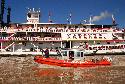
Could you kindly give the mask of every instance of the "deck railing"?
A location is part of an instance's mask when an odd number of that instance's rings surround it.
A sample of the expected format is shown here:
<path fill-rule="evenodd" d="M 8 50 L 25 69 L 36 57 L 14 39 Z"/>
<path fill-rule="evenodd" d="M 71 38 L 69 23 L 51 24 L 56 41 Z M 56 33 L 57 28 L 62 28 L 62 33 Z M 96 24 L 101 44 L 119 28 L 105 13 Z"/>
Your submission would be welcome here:
<path fill-rule="evenodd" d="M 33 28 L 29 27 L 19 28 L 15 28 L 11 27 L 13 28 L 9 27 L 11 28 L 4 28 L 0 29 L 0 32 L 12 33 L 17 32 L 52 32 L 56 33 L 67 32 L 115 32 L 119 33 L 117 32 L 121 33 L 125 31 L 125 29 L 123 30 L 124 29 L 120 30 L 111 28 L 102 28 L 100 29 L 96 28 L 90 29 L 92 28 L 64 28 L 50 27 L 43 27 Z"/>
<path fill-rule="evenodd" d="M 46 37 L 42 38 L 38 37 L 0 37 L 0 39 L 4 40 L 13 41 L 62 41 L 61 37 Z"/>

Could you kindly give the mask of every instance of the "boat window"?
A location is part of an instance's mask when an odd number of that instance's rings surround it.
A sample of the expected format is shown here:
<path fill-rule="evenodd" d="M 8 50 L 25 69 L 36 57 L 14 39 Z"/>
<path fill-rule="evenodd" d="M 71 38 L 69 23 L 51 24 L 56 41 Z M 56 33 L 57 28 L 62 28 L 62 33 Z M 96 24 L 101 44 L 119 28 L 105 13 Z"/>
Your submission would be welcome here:
<path fill-rule="evenodd" d="M 102 30 L 105 32 L 107 32 L 107 30 Z"/>
<path fill-rule="evenodd" d="M 27 14 L 30 19 L 31 17 L 31 13 L 29 13 Z"/>
<path fill-rule="evenodd" d="M 76 57 L 80 57 L 80 52 L 77 52 L 77 53 Z"/>
<path fill-rule="evenodd" d="M 107 44 L 110 44 L 110 42 L 107 42 Z"/>
<path fill-rule="evenodd" d="M 96 43 L 99 44 L 101 43 Z"/>
<path fill-rule="evenodd" d="M 86 28 L 86 26 L 83 26 L 83 28 Z"/>
<path fill-rule="evenodd" d="M 92 47 L 89 47 L 89 50 L 92 50 Z"/>
<path fill-rule="evenodd" d="M 64 26 L 65 29 L 67 26 Z"/>
<path fill-rule="evenodd" d="M 67 51 L 62 51 L 62 55 L 65 56 L 67 56 Z"/>
<path fill-rule="evenodd" d="M 71 26 L 68 27 L 71 28 Z"/>
<path fill-rule="evenodd" d="M 78 28 L 78 26 L 75 26 L 75 28 Z"/>

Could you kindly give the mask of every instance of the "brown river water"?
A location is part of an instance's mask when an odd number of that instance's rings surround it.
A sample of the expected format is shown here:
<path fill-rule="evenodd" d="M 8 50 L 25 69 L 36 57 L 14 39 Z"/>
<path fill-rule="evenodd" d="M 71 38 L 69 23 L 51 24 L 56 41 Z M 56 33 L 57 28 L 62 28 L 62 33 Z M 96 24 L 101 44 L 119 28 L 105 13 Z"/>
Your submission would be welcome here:
<path fill-rule="evenodd" d="M 125 84 L 125 55 L 112 55 L 114 56 L 109 56 L 113 59 L 112 64 L 111 66 L 90 67 L 78 68 L 67 68 L 63 67 L 53 66 L 42 64 L 35 63 L 33 59 L 34 58 L 33 56 L 21 57 L 17 57 L 13 56 L 9 57 L 0 57 L 0 84 Z M 87 58 L 91 58 L 93 57 L 89 57 Z"/>

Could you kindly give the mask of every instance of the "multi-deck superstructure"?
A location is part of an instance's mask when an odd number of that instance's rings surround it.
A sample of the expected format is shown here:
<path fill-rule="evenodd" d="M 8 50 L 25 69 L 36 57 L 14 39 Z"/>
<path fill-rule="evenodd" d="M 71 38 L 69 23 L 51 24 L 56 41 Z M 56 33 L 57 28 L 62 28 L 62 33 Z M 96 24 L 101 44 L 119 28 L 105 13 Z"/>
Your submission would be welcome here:
<path fill-rule="evenodd" d="M 48 23 L 40 23 L 40 10 L 37 11 L 33 9 L 29 9 L 27 15 L 27 22 L 18 24 L 19 23 L 12 23 L 10 27 L 6 27 L 0 28 L 1 37 L 0 38 L 0 42 L 1 46 L 0 50 L 0 54 L 20 55 L 25 54 L 23 55 L 34 54 L 42 54 L 41 50 L 46 48 L 47 47 L 49 48 L 50 52 L 50 54 L 57 54 L 56 50 L 63 48 L 68 48 L 72 49 L 75 48 L 75 49 L 79 48 L 84 50 L 85 52 L 85 54 L 89 54 L 95 52 L 95 54 L 104 54 L 125 53 L 125 29 L 116 28 L 118 27 L 115 25 L 105 25 L 85 24 L 59 24 L 50 22 Z"/>

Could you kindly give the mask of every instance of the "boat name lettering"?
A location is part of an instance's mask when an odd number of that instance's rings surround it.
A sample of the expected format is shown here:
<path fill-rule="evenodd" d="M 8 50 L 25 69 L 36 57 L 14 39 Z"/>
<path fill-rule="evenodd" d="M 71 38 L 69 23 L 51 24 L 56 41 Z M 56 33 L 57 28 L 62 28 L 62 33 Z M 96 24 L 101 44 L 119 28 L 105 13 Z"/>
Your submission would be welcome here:
<path fill-rule="evenodd" d="M 101 41 L 101 39 L 105 40 L 108 39 L 112 39 L 112 38 L 111 34 L 106 35 L 108 34 L 104 34 L 96 33 L 97 34 L 93 33 L 84 33 L 80 34 L 72 33 L 63 33 L 62 36 L 63 41 L 64 40 L 68 40 L 66 39 L 71 40 L 72 39 L 73 40 L 86 39 L 100 39 Z"/>

